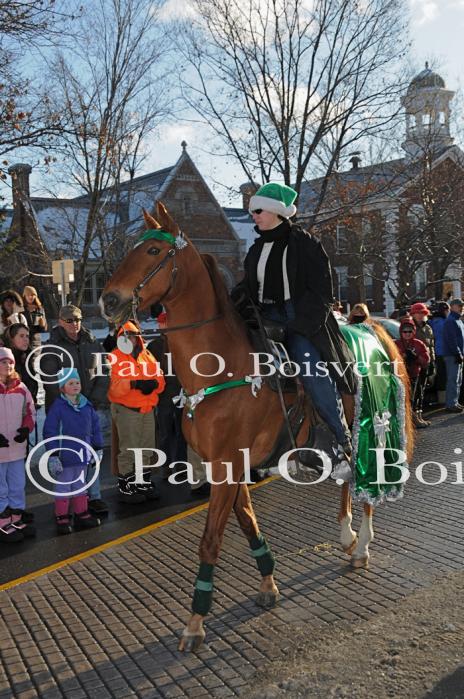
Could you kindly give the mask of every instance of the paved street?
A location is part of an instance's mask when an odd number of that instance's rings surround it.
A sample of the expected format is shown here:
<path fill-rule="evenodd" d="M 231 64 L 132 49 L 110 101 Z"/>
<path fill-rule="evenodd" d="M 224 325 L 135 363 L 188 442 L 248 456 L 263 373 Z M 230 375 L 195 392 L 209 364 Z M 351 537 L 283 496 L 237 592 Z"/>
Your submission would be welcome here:
<path fill-rule="evenodd" d="M 286 654 L 296 632 L 306 627 L 313 636 L 347 620 L 354 624 L 391 609 L 399 599 L 440 579 L 446 573 L 463 570 L 462 521 L 463 486 L 452 485 L 456 468 L 449 464 L 462 458 L 452 451 L 464 447 L 463 416 L 434 415 L 432 428 L 420 432 L 412 471 L 421 461 L 440 461 L 449 471 L 447 483 L 425 487 L 412 478 L 402 502 L 380 507 L 374 521 L 376 537 L 371 547 L 371 564 L 368 571 L 352 571 L 338 545 L 337 515 L 339 488 L 333 481 L 314 486 L 294 486 L 280 479 L 260 485 L 252 494 L 262 531 L 267 535 L 277 559 L 277 580 L 283 596 L 278 607 L 268 613 L 258 609 L 252 600 L 260 581 L 252 557 L 235 521 L 231 519 L 226 532 L 221 559 L 216 571 L 214 608 L 207 622 L 206 646 L 195 655 L 181 655 L 177 650 L 178 637 L 188 616 L 193 582 L 197 571 L 197 550 L 207 506 L 180 519 L 170 521 L 128 541 L 109 548 L 0 593 L 0 612 L 6 633 L 0 634 L 0 698 L 64 697 L 68 699 L 133 697 L 227 697 L 250 692 L 255 672 Z M 424 478 L 436 481 L 439 470 L 424 470 Z M 359 521 L 359 509 L 355 512 L 355 526 Z"/>

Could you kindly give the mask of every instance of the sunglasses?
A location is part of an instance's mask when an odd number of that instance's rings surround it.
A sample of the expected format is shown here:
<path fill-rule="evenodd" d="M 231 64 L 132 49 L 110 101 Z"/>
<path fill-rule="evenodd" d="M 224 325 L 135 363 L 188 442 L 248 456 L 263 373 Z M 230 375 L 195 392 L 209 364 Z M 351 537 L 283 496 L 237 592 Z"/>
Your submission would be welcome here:
<path fill-rule="evenodd" d="M 65 319 L 64 322 L 68 324 L 74 324 L 82 322 L 80 318 L 73 318 L 71 319 Z"/>
<path fill-rule="evenodd" d="M 404 330 L 403 329 L 402 334 L 413 334 L 413 331 L 411 330 Z"/>
<path fill-rule="evenodd" d="M 261 208 L 257 208 L 259 209 L 252 210 L 252 214 L 256 214 L 258 215 L 262 213 L 263 211 L 263 209 Z"/>

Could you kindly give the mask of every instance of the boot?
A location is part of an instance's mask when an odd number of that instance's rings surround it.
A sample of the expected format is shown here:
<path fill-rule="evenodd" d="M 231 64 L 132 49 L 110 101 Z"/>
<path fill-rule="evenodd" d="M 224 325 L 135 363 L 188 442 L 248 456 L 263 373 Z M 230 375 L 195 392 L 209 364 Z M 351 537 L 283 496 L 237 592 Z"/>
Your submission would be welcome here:
<path fill-rule="evenodd" d="M 71 524 L 70 518 L 68 514 L 63 514 L 61 515 L 56 515 L 56 530 L 58 535 L 60 536 L 64 535 L 71 534 L 73 530 Z"/>
<path fill-rule="evenodd" d="M 156 488 L 155 484 L 151 480 L 151 470 L 146 469 L 143 473 L 143 483 L 135 483 L 138 492 L 143 494 L 146 500 L 151 501 L 159 499 L 159 495 Z"/>
<path fill-rule="evenodd" d="M 420 419 L 424 425 L 428 427 L 429 426 L 431 425 L 431 422 L 425 419 L 424 419 L 423 415 L 423 411 L 421 409 L 420 414 Z"/>
<path fill-rule="evenodd" d="M 69 505 L 70 501 L 68 497 L 64 497 L 62 498 L 56 498 L 55 503 L 56 529 L 58 536 L 65 535 L 72 533 L 72 529 L 71 522 L 69 514 Z"/>
<path fill-rule="evenodd" d="M 140 504 L 146 501 L 145 492 L 139 490 L 137 485 L 135 482 L 135 474 L 133 473 L 118 477 L 118 500 L 125 503 Z"/>
<path fill-rule="evenodd" d="M 74 513 L 74 520 L 73 522 L 75 531 L 93 528 L 100 526 L 101 520 L 97 517 L 88 511 L 88 498 L 86 494 L 82 494 L 72 498 Z"/>
<path fill-rule="evenodd" d="M 76 531 L 93 528 L 97 527 L 101 525 L 101 520 L 93 515 L 87 510 L 83 512 L 78 513 L 74 513 L 74 519 L 73 524 Z"/>
<path fill-rule="evenodd" d="M 0 513 L 0 543 L 16 543 L 24 540 L 24 535 L 22 531 L 12 526 L 11 521 L 11 516 L 7 508 L 4 512 Z"/>
<path fill-rule="evenodd" d="M 8 508 L 11 516 L 11 525 L 16 529 L 22 532 L 25 537 L 34 537 L 36 534 L 36 529 L 34 524 L 26 522 L 23 518 L 23 510 L 12 508 Z"/>
<path fill-rule="evenodd" d="M 423 429 L 427 427 L 427 424 L 426 424 L 422 421 L 421 416 L 419 411 L 415 411 L 413 414 L 413 421 L 416 428 L 417 429 Z"/>

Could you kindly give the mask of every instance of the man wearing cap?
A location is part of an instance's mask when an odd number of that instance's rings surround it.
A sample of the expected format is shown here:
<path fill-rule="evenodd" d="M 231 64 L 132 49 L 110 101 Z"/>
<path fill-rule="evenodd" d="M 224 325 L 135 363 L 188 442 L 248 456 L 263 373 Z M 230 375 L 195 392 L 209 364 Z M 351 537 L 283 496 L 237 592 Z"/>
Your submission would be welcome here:
<path fill-rule="evenodd" d="M 432 383 L 436 368 L 435 345 L 433 329 L 428 322 L 430 311 L 426 304 L 419 302 L 415 302 L 410 309 L 410 313 L 414 321 L 416 331 L 415 338 L 423 342 L 427 348 L 429 354 L 430 360 L 427 370 L 420 373 L 416 390 L 418 393 L 418 405 L 421 407 L 416 412 L 416 420 L 426 425 L 432 424 L 423 418 L 423 406 L 425 389 L 428 381 Z"/>
<path fill-rule="evenodd" d="M 352 395 L 356 392 L 356 378 L 353 371 L 354 359 L 341 333 L 332 311 L 334 299 L 330 261 L 319 240 L 288 220 L 297 212 L 294 204 L 297 192 L 286 185 L 271 182 L 263 185 L 251 199 L 249 209 L 256 226 L 257 239 L 250 249 L 244 261 L 245 277 L 232 292 L 232 298 L 240 313 L 249 298 L 257 305 L 263 318 L 282 324 L 287 334 L 286 344 L 291 359 L 301 367 L 300 378 L 315 407 L 336 438 L 341 462 L 350 449 L 346 426 L 340 415 L 339 394 Z M 317 362 L 327 367 L 329 374 L 318 371 Z"/>
<path fill-rule="evenodd" d="M 443 326 L 443 349 L 447 375 L 446 390 L 446 411 L 454 413 L 461 413 L 464 407 L 458 402 L 462 381 L 462 375 L 464 355 L 464 324 L 461 318 L 464 304 L 461 298 L 450 300 L 450 312 Z"/>
<path fill-rule="evenodd" d="M 61 369 L 72 366 L 78 371 L 81 382 L 81 392 L 93 405 L 97 411 L 109 407 L 107 395 L 109 384 L 109 366 L 104 348 L 91 332 L 82 325 L 82 313 L 80 309 L 71 303 L 62 307 L 59 312 L 58 325 L 52 329 L 49 340 L 42 348 L 40 367 L 45 389 L 45 407 L 46 413 L 56 398 L 60 396 L 58 377 Z M 99 478 L 89 488 L 89 510 L 98 515 L 105 515 L 108 511 L 106 504 L 101 500 L 99 486 Z M 61 354 L 57 348 L 64 349 Z"/>
<path fill-rule="evenodd" d="M 71 360 L 67 353 L 71 356 L 74 368 L 78 371 L 81 378 L 82 392 L 92 403 L 97 410 L 103 407 L 108 407 L 107 392 L 109 384 L 109 370 L 105 351 L 100 343 L 91 332 L 82 325 L 82 311 L 77 307 L 71 304 L 60 308 L 59 314 L 58 325 L 52 329 L 48 343 L 43 347 L 41 363 L 42 376 L 47 382 L 56 380 L 60 369 L 71 365 Z M 55 399 L 60 395 L 58 383 L 45 383 L 46 400 L 45 405 L 47 411 Z M 48 344 L 67 350 L 60 357 L 57 349 L 47 348 Z M 103 362 L 103 370 L 98 370 Z"/>

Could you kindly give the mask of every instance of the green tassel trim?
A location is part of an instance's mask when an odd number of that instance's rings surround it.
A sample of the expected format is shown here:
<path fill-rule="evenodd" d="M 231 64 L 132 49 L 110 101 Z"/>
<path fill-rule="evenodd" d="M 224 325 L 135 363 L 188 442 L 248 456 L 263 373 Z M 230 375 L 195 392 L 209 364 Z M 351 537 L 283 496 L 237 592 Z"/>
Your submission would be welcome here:
<path fill-rule="evenodd" d="M 260 534 L 258 537 L 253 537 L 250 542 L 251 554 L 256 559 L 258 568 L 263 577 L 273 574 L 275 566 L 275 559 L 266 541 L 265 537 Z"/>
<path fill-rule="evenodd" d="M 211 608 L 213 595 L 213 583 L 214 565 L 205 563 L 200 563 L 199 572 L 195 584 L 194 594 L 192 604 L 192 612 L 204 616 L 208 614 Z"/>

